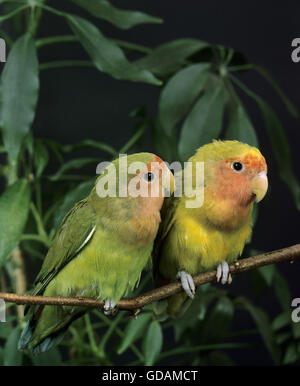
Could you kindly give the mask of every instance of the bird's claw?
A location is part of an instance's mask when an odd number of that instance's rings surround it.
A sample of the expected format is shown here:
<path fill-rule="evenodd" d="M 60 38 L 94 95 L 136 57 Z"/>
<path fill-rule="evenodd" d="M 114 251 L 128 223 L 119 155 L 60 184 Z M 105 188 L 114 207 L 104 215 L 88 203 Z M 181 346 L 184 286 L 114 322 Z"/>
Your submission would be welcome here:
<path fill-rule="evenodd" d="M 109 316 L 113 315 L 117 312 L 116 303 L 115 303 L 110 299 L 106 299 L 104 303 L 103 310 L 105 315 Z"/>
<path fill-rule="evenodd" d="M 180 279 L 182 286 L 187 295 L 192 299 L 194 298 L 195 292 L 195 285 L 192 276 L 184 271 L 178 271 L 176 278 Z"/>
<path fill-rule="evenodd" d="M 218 265 L 217 270 L 217 282 L 221 281 L 222 284 L 230 284 L 232 281 L 232 277 L 229 270 L 229 266 L 227 262 L 225 261 L 224 261 Z"/>

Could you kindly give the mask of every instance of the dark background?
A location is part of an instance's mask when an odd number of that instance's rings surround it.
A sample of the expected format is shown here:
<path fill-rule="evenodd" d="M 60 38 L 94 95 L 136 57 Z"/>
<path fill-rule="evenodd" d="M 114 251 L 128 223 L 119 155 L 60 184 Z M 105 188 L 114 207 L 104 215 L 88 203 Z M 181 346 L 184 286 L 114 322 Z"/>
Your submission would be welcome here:
<path fill-rule="evenodd" d="M 164 19 L 164 23 L 160 25 L 153 24 L 138 26 L 128 31 L 121 31 L 105 22 L 93 20 L 107 36 L 134 42 L 147 46 L 152 47 L 174 39 L 188 37 L 232 47 L 244 53 L 250 62 L 261 65 L 270 71 L 288 96 L 299 108 L 300 102 L 300 64 L 293 63 L 291 59 L 291 43 L 293 39 L 300 36 L 300 27 L 299 23 L 300 5 L 298 1 L 275 2 L 271 1 L 214 1 L 206 2 L 193 0 L 187 1 L 171 0 L 157 1 L 120 0 L 112 2 L 121 8 L 136 9 Z M 140 105 L 146 105 L 151 115 L 156 115 L 159 87 L 123 81 L 118 81 L 91 68 L 68 68 L 43 71 L 41 75 L 41 90 L 34 130 L 36 137 L 50 138 L 63 143 L 72 143 L 89 138 L 105 142 L 119 148 L 132 136 L 134 120 L 128 114 Z M 276 164 L 259 111 L 250 99 L 243 99 L 259 137 L 262 151 L 268 162 L 270 182 L 269 196 L 261 203 L 259 218 L 254 231 L 253 245 L 257 250 L 267 251 L 289 246 L 299 242 L 299 214 L 286 187 L 279 178 Z M 285 108 L 273 90 L 258 74 L 249 72 L 243 76 L 248 86 L 270 103 L 278 114 L 286 131 L 291 147 L 296 173 L 300 180 L 299 162 L 300 122 L 290 117 Z M 77 43 L 43 47 L 39 53 L 41 63 L 54 60 L 73 59 L 87 59 L 87 55 Z M 48 14 L 41 23 L 40 36 L 49 36 L 70 33 L 64 21 L 57 17 Z M 280 269 L 288 280 L 291 288 L 292 298 L 300 296 L 299 280 L 300 262 L 296 262 L 293 266 L 287 263 L 280 264 Z M 265 350 L 246 350 L 234 358 L 238 364 L 269 364 Z M 237 294 L 250 294 L 250 283 L 247 273 L 237 276 L 232 285 L 232 291 Z M 279 309 L 278 303 L 271 289 L 262 299 L 262 305 L 275 316 Z M 252 321 L 241 313 L 236 320 L 237 328 L 253 328 Z M 66 9 L 88 18 L 91 17 L 79 8 L 65 1 Z M 144 143 L 144 151 L 153 151 L 149 134 Z M 62 1 L 58 0 L 50 5 L 62 7 Z"/>

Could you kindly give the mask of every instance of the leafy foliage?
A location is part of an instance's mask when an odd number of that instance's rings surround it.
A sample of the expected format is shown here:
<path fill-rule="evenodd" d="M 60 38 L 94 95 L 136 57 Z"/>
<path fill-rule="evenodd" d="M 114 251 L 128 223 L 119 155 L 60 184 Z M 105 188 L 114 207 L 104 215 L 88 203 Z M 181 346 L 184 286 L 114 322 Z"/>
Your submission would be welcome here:
<path fill-rule="evenodd" d="M 34 118 L 35 110 L 37 101 L 39 84 L 38 69 L 38 62 L 36 54 L 34 42 L 32 38 L 29 34 L 25 34 L 15 42 L 10 52 L 9 57 L 1 78 L 2 88 L 2 108 L 1 108 L 3 140 L 9 156 L 12 162 L 16 162 L 22 142 L 29 131 Z"/>
<path fill-rule="evenodd" d="M 145 23 L 162 23 L 161 19 L 139 11 L 118 9 L 106 0 L 71 0 L 75 5 L 73 14 L 50 7 L 42 0 L 21 0 L 16 3 L 9 1 L 0 1 L 5 11 L 0 20 L 10 24 L 10 31 L 16 28 L 11 38 L 5 33 L 10 50 L 0 81 L 0 127 L 3 141 L 0 151 L 7 156 L 0 170 L 7 187 L 0 197 L 0 269 L 4 275 L 0 276 L 0 285 L 4 286 L 4 277 L 9 279 L 9 289 L 15 291 L 14 265 L 10 256 L 16 247 L 25 255 L 29 266 L 39 266 L 63 217 L 74 204 L 88 194 L 96 176 L 80 172 L 100 160 L 90 157 L 77 158 L 76 150 L 91 148 L 96 149 L 109 160 L 121 153 L 142 150 L 138 144 L 147 131 L 151 131 L 154 149 L 165 159 L 185 161 L 200 146 L 216 138 L 236 139 L 254 145 L 258 144 L 257 134 L 240 96 L 246 94 L 258 104 L 265 122 L 265 128 L 278 163 L 281 178 L 287 185 L 299 211 L 300 207 L 300 186 L 294 174 L 289 144 L 283 127 L 272 107 L 241 81 L 244 71 L 257 71 L 274 89 L 291 115 L 298 120 L 299 112 L 269 73 L 262 67 L 248 63 L 244 55 L 229 48 L 194 39 L 179 39 L 164 43 L 153 49 L 130 42 L 115 40 L 105 36 L 100 29 L 103 20 L 123 30 Z M 70 328 L 68 335 L 59 347 L 37 357 L 19 352 L 16 347 L 23 320 L 17 317 L 15 306 L 9 305 L 7 323 L 0 325 L 0 365 L 110 364 L 119 363 L 152 365 L 156 363 L 206 364 L 233 365 L 230 353 L 234 350 L 264 347 L 275 364 L 289 364 L 299 361 L 300 349 L 300 324 L 292 323 L 290 316 L 291 295 L 286 280 L 275 267 L 264 267 L 250 274 L 257 303 L 267 290 L 273 289 L 282 311 L 271 318 L 264 309 L 252 303 L 245 297 L 235 297 L 233 293 L 208 285 L 198 288 L 196 298 L 189 309 L 181 318 L 161 323 L 152 319 L 151 307 L 146 307 L 137 319 L 129 319 L 123 311 L 112 321 L 96 310 L 75 322 Z M 121 149 L 115 149 L 112 145 L 90 139 L 66 145 L 51 140 L 33 136 L 34 120 L 39 94 L 39 71 L 48 68 L 75 66 L 90 66 L 116 79 L 146 83 L 160 87 L 157 116 L 149 116 L 145 107 L 137 108 L 132 115 L 137 121 L 132 135 Z M 37 50 L 45 45 L 78 42 L 89 55 L 90 61 L 70 61 L 39 63 Z M 39 38 L 38 29 L 42 13 L 45 18 L 50 14 L 64 21 L 70 30 L 70 35 Z M 234 331 L 235 318 L 244 311 L 256 327 L 249 331 Z M 139 292 L 148 285 L 149 274 L 140 283 Z M 139 54 L 139 59 L 128 60 L 127 53 Z M 75 13 L 81 8 L 87 13 L 84 18 Z M 89 19 L 90 14 L 97 19 L 97 25 Z"/>

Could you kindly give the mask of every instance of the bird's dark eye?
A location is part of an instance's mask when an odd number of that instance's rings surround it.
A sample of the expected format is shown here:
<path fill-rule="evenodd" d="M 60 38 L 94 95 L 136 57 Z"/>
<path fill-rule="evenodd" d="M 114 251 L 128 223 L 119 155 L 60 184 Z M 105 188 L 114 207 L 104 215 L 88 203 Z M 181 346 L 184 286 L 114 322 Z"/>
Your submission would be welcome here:
<path fill-rule="evenodd" d="M 242 171 L 244 167 L 243 163 L 239 162 L 233 162 L 232 165 L 232 169 L 238 172 L 241 172 Z"/>
<path fill-rule="evenodd" d="M 155 176 L 152 172 L 149 172 L 144 175 L 144 179 L 148 182 L 152 182 L 154 180 Z"/>

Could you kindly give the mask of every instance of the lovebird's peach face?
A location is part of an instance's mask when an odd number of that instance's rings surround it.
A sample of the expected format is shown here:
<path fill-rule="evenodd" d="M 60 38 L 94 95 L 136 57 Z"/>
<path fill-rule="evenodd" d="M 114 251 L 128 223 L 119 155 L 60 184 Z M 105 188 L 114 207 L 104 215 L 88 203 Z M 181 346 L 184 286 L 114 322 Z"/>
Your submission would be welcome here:
<path fill-rule="evenodd" d="M 132 197 L 136 197 L 136 192 L 138 192 L 138 196 L 147 199 L 148 202 L 155 206 L 160 210 L 163 202 L 164 197 L 171 194 L 174 190 L 174 177 L 172 173 L 168 167 L 159 157 L 155 156 L 155 158 L 146 165 L 146 167 L 133 177 L 131 179 L 128 184 L 128 195 Z"/>
<path fill-rule="evenodd" d="M 268 188 L 267 165 L 265 159 L 261 154 L 249 152 L 240 157 L 231 158 L 220 162 L 217 168 L 215 176 L 215 180 L 219 187 L 220 196 L 224 199 L 236 199 L 241 205 L 246 205 L 254 201 L 258 202 L 263 199 L 267 192 Z"/>
<path fill-rule="evenodd" d="M 265 159 L 259 152 L 254 152 L 250 151 L 242 155 L 215 162 L 213 166 L 213 172 L 207 182 L 206 187 L 205 200 L 207 200 L 209 208 L 208 213 L 209 221 L 220 226 L 232 229 L 240 225 L 248 217 L 252 202 L 260 202 L 264 197 L 268 188 L 267 167 Z"/>

